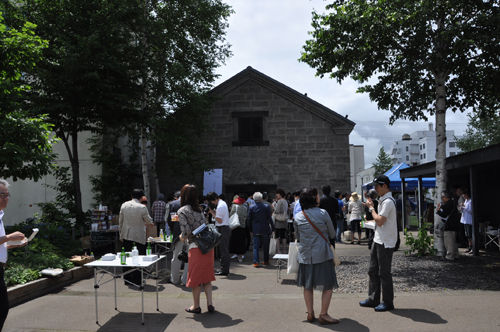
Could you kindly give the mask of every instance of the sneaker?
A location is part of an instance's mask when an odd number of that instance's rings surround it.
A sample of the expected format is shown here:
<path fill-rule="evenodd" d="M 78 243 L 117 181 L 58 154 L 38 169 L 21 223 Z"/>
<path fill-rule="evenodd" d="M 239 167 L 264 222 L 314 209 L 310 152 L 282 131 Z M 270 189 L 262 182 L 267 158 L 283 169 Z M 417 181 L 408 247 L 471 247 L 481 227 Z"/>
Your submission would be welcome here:
<path fill-rule="evenodd" d="M 254 263 L 253 266 L 254 267 L 256 268 L 259 267 L 259 263 Z"/>
<path fill-rule="evenodd" d="M 359 305 L 362 307 L 369 307 L 374 308 L 378 306 L 379 304 L 380 303 L 373 302 L 369 299 L 365 299 L 365 300 L 359 302 Z"/>
<path fill-rule="evenodd" d="M 394 305 L 390 304 L 390 305 L 384 303 L 380 303 L 379 305 L 374 308 L 374 310 L 378 312 L 382 312 L 389 311 L 394 309 Z"/>

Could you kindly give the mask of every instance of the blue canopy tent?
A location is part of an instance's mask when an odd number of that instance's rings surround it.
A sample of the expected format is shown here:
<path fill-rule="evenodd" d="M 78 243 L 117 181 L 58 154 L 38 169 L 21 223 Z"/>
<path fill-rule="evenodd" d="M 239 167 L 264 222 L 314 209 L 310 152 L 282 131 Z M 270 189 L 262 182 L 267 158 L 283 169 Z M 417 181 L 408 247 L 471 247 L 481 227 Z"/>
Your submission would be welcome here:
<path fill-rule="evenodd" d="M 401 183 L 400 170 L 411 167 L 405 163 L 401 163 L 394 166 L 384 173 L 390 180 L 390 187 L 391 191 L 401 191 Z M 418 186 L 418 178 L 405 178 L 406 187 L 406 191 L 412 191 L 417 190 Z M 425 188 L 434 188 L 436 184 L 435 177 L 429 177 L 427 178 L 422 178 L 422 186 Z M 363 188 L 369 189 L 369 188 L 373 187 L 371 183 L 367 183 L 363 185 Z"/>

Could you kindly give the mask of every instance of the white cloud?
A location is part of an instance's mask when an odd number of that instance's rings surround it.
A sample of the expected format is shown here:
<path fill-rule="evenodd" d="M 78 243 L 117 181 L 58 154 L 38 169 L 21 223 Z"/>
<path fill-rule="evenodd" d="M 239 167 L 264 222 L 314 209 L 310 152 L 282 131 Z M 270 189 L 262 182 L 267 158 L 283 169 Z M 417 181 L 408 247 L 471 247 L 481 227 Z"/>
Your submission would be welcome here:
<path fill-rule="evenodd" d="M 305 41 L 310 38 L 307 32 L 312 30 L 311 21 L 313 8 L 322 13 L 327 2 L 320 0 L 231 0 L 226 2 L 232 6 L 235 13 L 230 17 L 227 40 L 232 46 L 233 56 L 226 61 L 226 65 L 217 70 L 221 76 L 214 84 L 219 84 L 246 68 L 250 66 L 302 93 L 307 93 L 309 97 L 342 115 L 346 115 L 357 124 L 350 137 L 351 144 L 365 144 L 365 165 L 371 165 L 381 145 L 388 151 L 393 141 L 400 138 L 402 134 L 427 129 L 427 122 L 397 121 L 393 126 L 389 126 L 390 112 L 378 110 L 377 105 L 369 100 L 368 95 L 355 93 L 359 85 L 348 78 L 341 85 L 327 77 L 321 79 L 315 76 L 315 71 L 306 64 L 298 61 Z M 467 120 L 465 114 L 457 114 L 447 113 L 447 129 L 455 131 L 456 135 L 463 134 Z M 429 121 L 434 122 L 433 116 Z"/>

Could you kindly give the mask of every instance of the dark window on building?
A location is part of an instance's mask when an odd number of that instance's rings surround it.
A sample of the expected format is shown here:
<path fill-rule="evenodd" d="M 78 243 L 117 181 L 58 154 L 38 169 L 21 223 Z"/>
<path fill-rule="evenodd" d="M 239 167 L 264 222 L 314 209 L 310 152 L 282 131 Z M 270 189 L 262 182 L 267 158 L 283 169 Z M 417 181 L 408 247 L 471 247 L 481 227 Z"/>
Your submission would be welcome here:
<path fill-rule="evenodd" d="M 409 161 L 409 156 L 406 156 L 406 161 Z"/>
<path fill-rule="evenodd" d="M 426 153 L 424 153 L 423 156 L 424 159 L 426 159 Z"/>
<path fill-rule="evenodd" d="M 454 142 L 449 142 L 449 147 L 451 148 L 455 147 L 456 143 Z"/>
<path fill-rule="evenodd" d="M 250 117 L 246 118 L 238 118 L 238 139 L 240 143 L 251 143 L 255 144 L 263 141 L 263 117 Z"/>
<path fill-rule="evenodd" d="M 265 117 L 268 116 L 268 112 L 233 112 L 234 125 L 233 142 L 233 146 L 264 146 L 269 145 L 269 141 L 265 140 L 264 125 Z"/>
<path fill-rule="evenodd" d="M 410 147 L 406 146 L 406 150 L 408 153 L 409 149 L 409 148 Z"/>
<path fill-rule="evenodd" d="M 425 142 L 423 145 L 423 149 L 425 149 Z"/>

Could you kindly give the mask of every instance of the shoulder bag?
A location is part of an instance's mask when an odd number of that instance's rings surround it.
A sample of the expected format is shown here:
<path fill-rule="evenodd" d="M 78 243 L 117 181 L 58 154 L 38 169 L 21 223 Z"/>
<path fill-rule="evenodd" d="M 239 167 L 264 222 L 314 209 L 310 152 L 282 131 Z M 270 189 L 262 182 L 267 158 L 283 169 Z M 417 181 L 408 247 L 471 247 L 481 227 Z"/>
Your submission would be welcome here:
<path fill-rule="evenodd" d="M 305 212 L 306 211 L 302 211 L 303 214 L 307 220 L 315 230 L 327 243 L 332 251 L 333 255 L 333 261 L 335 266 L 336 266 L 340 265 L 341 261 L 340 260 L 336 254 L 335 250 L 333 247 L 323 234 L 317 227 L 310 219 Z"/>
<path fill-rule="evenodd" d="M 207 253 L 213 248 L 218 245 L 220 241 L 222 236 L 217 230 L 215 224 L 208 224 L 203 230 L 194 236 L 194 241 L 203 254 Z"/>

